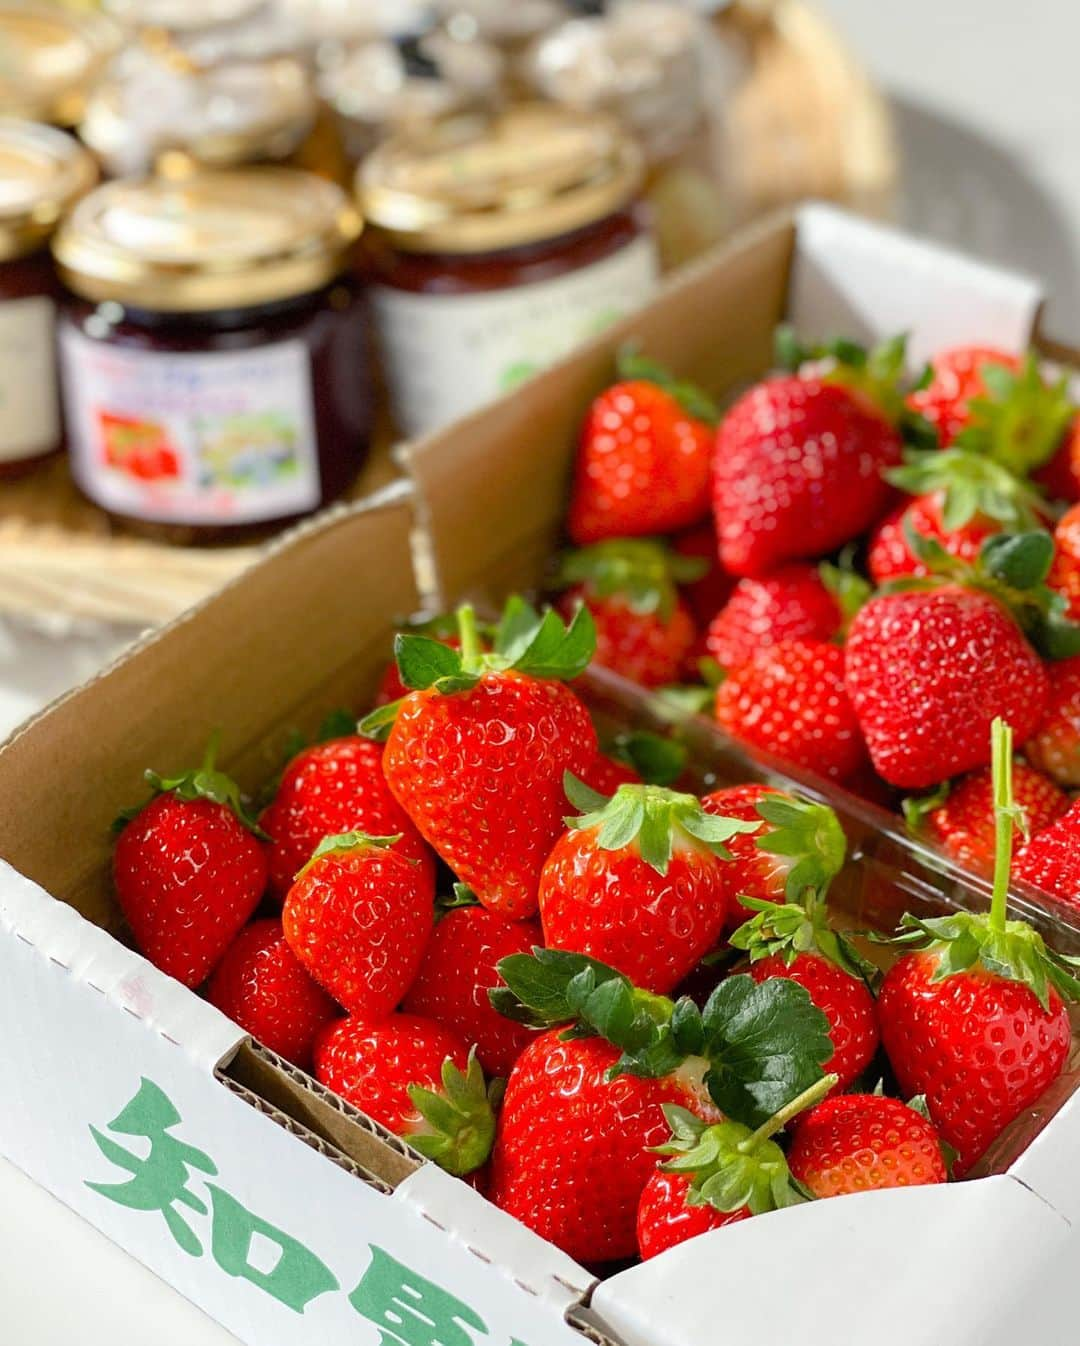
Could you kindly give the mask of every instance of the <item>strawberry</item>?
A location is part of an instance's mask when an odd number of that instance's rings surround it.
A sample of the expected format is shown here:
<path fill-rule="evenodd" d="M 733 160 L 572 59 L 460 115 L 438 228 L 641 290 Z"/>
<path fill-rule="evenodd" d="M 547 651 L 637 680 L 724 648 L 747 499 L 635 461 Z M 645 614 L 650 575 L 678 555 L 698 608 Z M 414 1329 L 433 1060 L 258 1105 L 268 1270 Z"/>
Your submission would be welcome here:
<path fill-rule="evenodd" d="M 1059 1076 L 1067 1060 L 1071 1038 L 1069 1015 L 1062 997 L 1080 996 L 1080 984 L 1069 971 L 1069 961 L 1048 950 L 1039 934 L 1023 921 L 1006 919 L 1014 809 L 1011 787 L 1012 735 L 1005 721 L 997 718 L 993 727 L 994 802 L 999 836 L 990 914 L 957 911 L 935 920 L 904 916 L 898 942 L 913 948 L 900 957 L 884 978 L 878 1002 L 883 1044 L 904 1095 L 925 1094 L 930 1116 L 942 1139 L 958 1151 L 956 1174 L 961 1177 L 983 1154 L 992 1141 Z"/>
<path fill-rule="evenodd" d="M 408 688 L 402 683 L 396 661 L 391 660 L 384 672 L 373 702 L 375 708 L 388 705 L 401 699 L 408 694 Z M 455 635 L 433 635 L 432 638 L 452 649 L 460 649 L 460 642 Z"/>
<path fill-rule="evenodd" d="M 486 907 L 518 920 L 536 911 L 540 872 L 549 850 L 563 829 L 563 774 L 585 772 L 597 754 L 596 734 L 585 706 L 560 679 L 577 677 L 588 664 L 594 649 L 594 628 L 587 609 L 581 608 L 567 629 L 551 611 L 542 618 L 519 599 L 509 601 L 491 654 L 480 652 L 472 609 L 460 609 L 461 651 L 454 651 L 426 637 L 398 636 L 396 646 L 403 682 L 414 689 L 398 704 L 377 710 L 360 725 L 364 732 L 379 733 L 391 725 L 383 762 L 388 787 L 427 841 Z"/>
<path fill-rule="evenodd" d="M 609 797 L 615 793 L 622 784 L 641 784 L 641 777 L 632 766 L 604 753 L 598 753 L 583 773 L 581 778 L 588 787 L 599 795 Z"/>
<path fill-rule="evenodd" d="M 718 542 L 714 524 L 711 517 L 708 522 L 679 534 L 671 540 L 672 549 L 680 556 L 705 562 L 707 568 L 699 578 L 681 584 L 680 588 L 697 625 L 702 628 L 707 625 L 729 598 L 736 580 L 720 566 L 718 556 Z"/>
<path fill-rule="evenodd" d="M 382 770 L 382 748 L 366 739 L 349 735 L 322 743 L 300 752 L 287 767 L 271 804 L 262 814 L 261 825 L 272 839 L 270 850 L 270 880 L 273 889 L 282 899 L 323 838 L 357 830 L 380 836 L 400 835 L 396 846 L 406 858 L 417 861 L 427 876 L 434 876 L 433 858 L 410 820 L 388 789 Z"/>
<path fill-rule="evenodd" d="M 149 770 L 145 775 L 156 794 L 148 804 L 123 816 L 113 858 L 113 878 L 117 897 L 137 947 L 156 966 L 190 988 L 203 983 L 259 903 L 267 885 L 268 864 L 262 836 L 246 812 L 236 783 L 215 768 L 216 735 L 200 769 L 166 779 Z"/>
<path fill-rule="evenodd" d="M 932 1123 L 913 1108 L 896 1099 L 875 1095 L 845 1095 L 826 1099 L 801 1117 L 787 1158 L 792 1176 L 817 1199 L 869 1190 L 943 1183 L 949 1178 L 939 1137 Z"/>
<path fill-rule="evenodd" d="M 1015 877 L 1073 907 L 1080 907 L 1080 803 L 1073 803 L 1059 819 L 1036 834 L 1017 851 Z"/>
<path fill-rule="evenodd" d="M 495 967 L 500 960 L 514 953 L 526 953 L 543 942 L 539 924 L 534 921 L 513 922 L 476 904 L 449 910 L 438 922 L 403 1006 L 405 1012 L 430 1018 L 456 1033 L 464 1041 L 474 1045 L 479 1062 L 487 1073 L 506 1078 L 515 1060 L 532 1036 L 529 1030 L 496 1013 L 490 1002 L 487 991 L 502 984 Z"/>
<path fill-rule="evenodd" d="M 718 415 L 712 403 L 695 387 L 674 381 L 663 369 L 639 356 L 624 354 L 619 363 L 619 380 L 593 401 L 585 420 L 578 449 L 567 522 L 569 536 L 578 547 L 610 538 L 669 533 L 695 524 L 708 513 L 712 428 Z"/>
<path fill-rule="evenodd" d="M 649 1178 L 640 1196 L 636 1220 L 638 1251 L 641 1258 L 647 1260 L 674 1246 L 696 1236 L 750 1217 L 751 1211 L 744 1205 L 730 1212 L 722 1212 L 707 1202 L 689 1204 L 687 1199 L 691 1192 L 692 1178 L 685 1174 L 669 1172 L 658 1166 Z"/>
<path fill-rule="evenodd" d="M 434 921 L 434 881 L 429 869 L 392 848 L 397 838 L 374 838 L 359 831 L 324 838 L 289 890 L 283 909 L 284 936 L 304 968 L 351 1013 L 379 1017 L 399 1004 L 417 973 Z"/>
<path fill-rule="evenodd" d="M 676 583 L 700 575 L 702 567 L 699 561 L 678 557 L 654 540 L 616 539 L 562 555 L 555 577 L 555 586 L 567 591 L 560 606 L 568 621 L 581 602 L 590 610 L 596 630 L 596 649 L 594 661 L 650 688 L 676 682 L 697 634 L 688 607 L 679 596 Z"/>
<path fill-rule="evenodd" d="M 309 1068 L 313 1043 L 319 1031 L 340 1013 L 333 999 L 311 979 L 285 940 L 281 922 L 273 917 L 252 922 L 237 937 L 218 964 L 206 990 L 207 999 L 263 1045 L 301 1069 Z"/>
<path fill-rule="evenodd" d="M 792 563 L 757 577 L 739 579 L 727 602 L 710 623 L 705 640 L 706 653 L 724 669 L 730 671 L 749 663 L 761 649 L 785 640 L 801 638 L 828 641 L 838 634 L 844 624 L 844 612 L 831 584 L 817 567 L 802 563 Z"/>
<path fill-rule="evenodd" d="M 420 635 L 437 640 L 451 649 L 460 649 L 456 615 L 452 613 L 441 613 L 435 616 L 411 619 L 403 628 L 403 634 Z M 388 705 L 404 697 L 410 691 L 401 681 L 396 661 L 392 659 L 385 669 L 373 703 L 375 707 Z M 482 623 L 478 627 L 482 647 L 489 648 L 494 632 Z"/>
<path fill-rule="evenodd" d="M 1054 531 L 1054 557 L 1047 579 L 1047 584 L 1065 599 L 1067 615 L 1074 620 L 1080 618 L 1080 504 L 1069 509 L 1059 521 Z"/>
<path fill-rule="evenodd" d="M 649 1150 L 669 1134 L 662 1106 L 670 1103 L 706 1122 L 719 1121 L 719 1112 L 743 1124 L 744 1136 L 813 1085 L 826 1089 L 819 1062 L 831 1051 L 824 1020 L 802 988 L 779 980 L 761 987 L 745 976 L 729 978 L 717 988 L 702 1011 L 685 998 L 676 1003 L 640 990 L 608 966 L 578 955 L 552 949 L 504 960 L 499 969 L 508 988 L 491 996 L 498 1009 L 538 1028 L 570 1024 L 569 1033 L 545 1032 L 520 1056 L 508 1083 L 492 1162 L 490 1199 L 580 1261 L 599 1262 L 632 1255 L 636 1247 L 636 1217 L 641 1194 L 656 1164 Z"/>
<path fill-rule="evenodd" d="M 771 378 L 750 389 L 731 407 L 718 429 L 713 464 L 713 501 L 722 565 L 737 576 L 760 575 L 788 561 L 818 557 L 856 538 L 882 514 L 890 498 L 890 488 L 882 473 L 900 462 L 903 441 L 895 424 L 904 414 L 898 387 L 904 362 L 904 342 L 892 340 L 868 355 L 849 343 L 838 343 L 827 351 L 809 352 L 797 346 L 786 329 L 777 334 L 781 362 L 794 370 L 811 354 L 832 356 L 828 372 L 793 373 Z"/>
<path fill-rule="evenodd" d="M 638 1247 L 645 1260 L 687 1239 L 748 1217 L 803 1203 L 807 1197 L 792 1183 L 787 1160 L 773 1136 L 837 1083 L 831 1074 L 815 1084 L 756 1129 L 728 1120 L 709 1124 L 678 1106 L 666 1105 L 663 1113 L 672 1133 L 668 1141 L 654 1149 L 669 1159 L 652 1174 L 640 1197 L 637 1216 Z"/>
<path fill-rule="evenodd" d="M 315 1074 L 320 1082 L 450 1172 L 462 1177 L 480 1168 L 488 1159 L 495 1132 L 494 1108 L 478 1062 L 459 1036 L 424 1016 L 396 1013 L 372 1022 L 353 1017 L 340 1020 L 325 1030 L 315 1045 Z"/>
<path fill-rule="evenodd" d="M 994 348 L 967 346 L 944 351 L 932 360 L 930 381 L 908 398 L 909 406 L 937 429 L 942 444 L 973 450 L 1021 476 L 1045 465 L 1056 453 L 1074 415 L 1064 378 L 1052 384 L 1044 378 L 1034 353 L 1022 358 Z"/>
<path fill-rule="evenodd" d="M 846 839 L 835 813 L 827 806 L 775 791 L 760 798 L 754 807 L 768 828 L 752 840 L 760 853 L 773 854 L 787 865 L 781 894 L 768 890 L 760 897 L 739 888 L 741 904 L 754 914 L 731 935 L 731 945 L 749 954 L 751 976 L 760 983 L 776 977 L 787 978 L 804 987 L 827 1019 L 834 1052 L 825 1066 L 838 1078 L 838 1089 L 845 1089 L 868 1067 L 877 1049 L 879 1036 L 876 1008 L 869 984 L 874 972 L 844 935 L 829 928 L 826 906 L 829 885 L 845 864 Z"/>
<path fill-rule="evenodd" d="M 841 781 L 853 776 L 865 762 L 865 750 L 859 724 L 845 688 L 845 657 L 842 648 L 820 641 L 800 639 L 783 641 L 760 650 L 750 662 L 735 670 L 722 682 L 716 693 L 715 717 L 719 725 L 734 738 L 752 748 L 767 751 L 780 759 Z"/>
<path fill-rule="evenodd" d="M 1024 746 L 1024 751 L 1032 765 L 1061 785 L 1071 788 L 1080 787 L 1080 657 L 1074 656 L 1050 664 L 1047 669 L 1049 690 L 1042 718 L 1034 733 Z M 1030 830 L 1038 830 L 1037 825 Z"/>
<path fill-rule="evenodd" d="M 623 785 L 610 800 L 595 794 L 580 781 L 567 778 L 567 795 L 582 815 L 569 820 L 569 829 L 556 843 L 544 867 L 540 882 L 539 903 L 546 945 L 600 959 L 652 992 L 665 993 L 673 988 L 716 943 L 723 929 L 728 908 L 728 883 L 723 872 L 730 855 L 722 844 L 735 833 L 756 830 L 760 821 L 731 820 L 705 814 L 697 798 L 658 787 Z"/>
<path fill-rule="evenodd" d="M 760 823 L 759 831 L 734 834 L 725 844 L 735 862 L 724 871 L 729 883 L 728 910 L 724 927 L 729 933 L 746 920 L 745 911 L 737 899 L 743 895 L 764 900 L 783 901 L 787 879 L 793 864 L 791 858 L 773 853 L 757 844 L 772 829 L 757 810 L 758 801 L 780 793 L 772 787 L 758 784 L 746 784 L 719 789 L 703 796 L 700 803 L 707 814 Z"/>
<path fill-rule="evenodd" d="M 947 782 L 929 795 L 905 799 L 903 809 L 909 828 L 917 835 L 924 834 L 939 845 L 960 864 L 974 872 L 989 875 L 993 870 L 996 840 L 996 823 L 993 806 L 992 772 L 983 767 L 953 782 Z M 1036 832 L 1050 825 L 1069 807 L 1068 797 L 1041 772 L 1018 760 L 1013 767 L 1013 785 L 1018 812 L 1025 834 Z"/>
<path fill-rule="evenodd" d="M 1004 603 L 990 593 L 948 582 L 943 587 L 882 594 L 870 600 L 855 617 L 846 646 L 846 686 L 877 772 L 893 785 L 908 788 L 925 787 L 989 762 L 989 724 L 996 715 L 1008 719 L 1020 741 L 1026 740 L 1039 724 L 1047 694 L 1047 678 L 1042 663 Z M 991 538 L 982 549 L 996 593 L 1020 601 L 1020 580 L 1041 580 L 1049 563 L 1049 537 L 1042 532 Z M 1031 616 L 1042 621 L 1042 614 L 1032 607 Z"/>
<path fill-rule="evenodd" d="M 1041 468 L 1033 474 L 1033 478 L 1051 499 L 1061 500 L 1070 503 L 1080 501 L 1080 415 L 1073 419 L 1053 457 Z"/>

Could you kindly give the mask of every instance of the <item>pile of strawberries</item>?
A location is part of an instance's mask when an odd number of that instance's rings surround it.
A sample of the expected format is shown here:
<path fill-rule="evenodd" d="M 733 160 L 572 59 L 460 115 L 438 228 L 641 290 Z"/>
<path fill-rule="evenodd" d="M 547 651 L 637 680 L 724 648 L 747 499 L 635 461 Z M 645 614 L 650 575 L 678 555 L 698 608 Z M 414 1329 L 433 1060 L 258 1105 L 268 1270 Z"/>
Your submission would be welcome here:
<path fill-rule="evenodd" d="M 595 400 L 583 425 L 567 519 L 573 550 L 560 557 L 552 579 L 567 605 L 584 600 L 598 626 L 598 662 L 709 714 L 740 742 L 903 811 L 911 827 L 976 872 L 990 875 L 994 857 L 989 725 L 999 715 L 1011 726 L 1021 753 L 1014 770 L 1025 838 L 1013 874 L 1065 902 L 1080 905 L 1080 807 L 1068 794 L 1080 784 L 1080 420 L 1065 387 L 1031 356 L 972 346 L 941 352 L 916 381 L 906 374 L 904 343 L 898 339 L 868 352 L 848 341 L 806 350 L 785 330 L 777 341 L 780 372 L 749 388 L 721 417 L 702 394 L 634 354 L 625 358 L 619 380 Z"/>
<path fill-rule="evenodd" d="M 656 1253 L 694 1234 L 800 1202 L 874 1188 L 940 1182 L 971 1170 L 995 1138 L 1063 1071 L 1072 1038 L 1064 998 L 1080 993 L 1067 962 L 1004 911 L 1015 817 L 1010 728 L 995 719 L 992 811 L 998 833 L 993 910 L 903 923 L 883 977 L 865 955 L 875 946 L 831 926 L 828 889 L 846 862 L 846 837 L 828 806 L 755 784 L 698 795 L 669 788 L 680 764 L 664 744 L 621 744 L 622 761 L 601 752 L 589 712 L 572 685 L 594 657 L 597 631 L 587 603 L 567 622 L 514 597 L 493 630 L 461 608 L 455 630 L 402 632 L 378 705 L 358 727 L 295 754 L 257 818 L 211 753 L 197 770 L 167 779 L 148 773 L 154 797 L 120 821 L 114 861 L 115 888 L 138 949 L 257 1038 L 580 1261 L 597 1266 Z"/>

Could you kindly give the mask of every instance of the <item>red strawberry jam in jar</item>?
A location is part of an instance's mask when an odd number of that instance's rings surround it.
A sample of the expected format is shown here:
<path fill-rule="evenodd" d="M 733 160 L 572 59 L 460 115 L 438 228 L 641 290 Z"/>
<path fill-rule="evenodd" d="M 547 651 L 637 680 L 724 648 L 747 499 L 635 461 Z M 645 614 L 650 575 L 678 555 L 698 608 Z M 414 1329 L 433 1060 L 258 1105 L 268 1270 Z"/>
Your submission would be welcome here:
<path fill-rule="evenodd" d="M 412 135 L 394 136 L 371 154 L 358 172 L 358 192 L 371 229 L 374 313 L 398 428 L 410 437 L 434 429 L 499 396 L 648 300 L 656 286 L 657 262 L 655 244 L 639 202 L 644 167 L 636 144 L 606 115 L 527 103 L 493 117 L 469 114 L 448 118 Z"/>
<path fill-rule="evenodd" d="M 141 531 L 173 541 L 228 541 L 256 527 L 294 519 L 326 504 L 349 486 L 368 448 L 371 414 L 364 309 L 359 291 L 346 270 L 361 221 L 343 192 L 323 179 L 288 168 L 192 169 L 189 162 L 183 176 L 109 182 L 83 199 L 53 240 L 59 274 L 71 295 L 60 320 L 61 376 L 74 480 L 91 501 Z"/>
<path fill-rule="evenodd" d="M 63 440 L 56 366 L 55 321 L 61 293 L 48 248 L 49 238 L 63 212 L 96 182 L 96 167 L 91 156 L 73 138 L 53 127 L 7 118 L 0 119 L 0 477 L 21 474 L 61 448 Z"/>

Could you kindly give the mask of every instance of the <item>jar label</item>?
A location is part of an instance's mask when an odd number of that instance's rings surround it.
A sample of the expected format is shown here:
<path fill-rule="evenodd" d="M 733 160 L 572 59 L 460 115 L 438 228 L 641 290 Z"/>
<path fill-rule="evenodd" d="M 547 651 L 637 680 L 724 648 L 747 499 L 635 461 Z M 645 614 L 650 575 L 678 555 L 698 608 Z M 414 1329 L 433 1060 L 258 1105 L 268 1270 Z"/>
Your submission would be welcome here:
<path fill-rule="evenodd" d="M 55 351 L 55 306 L 49 298 L 36 296 L 0 302 L 0 463 L 43 455 L 57 448 L 61 438 Z"/>
<path fill-rule="evenodd" d="M 555 279 L 496 291 L 449 295 L 414 293 L 387 286 L 376 286 L 372 295 L 383 356 L 399 429 L 411 437 L 445 424 L 508 391 L 647 301 L 655 289 L 658 270 L 653 239 L 643 235 L 607 258 Z"/>
<path fill-rule="evenodd" d="M 104 508 L 148 521 L 184 524 L 230 525 L 272 520 L 312 510 L 320 503 L 321 494 L 309 357 L 302 341 L 289 341 L 246 350 L 208 353 L 158 352 L 93 339 L 68 322 L 61 329 L 62 379 L 74 477 L 88 496 Z"/>

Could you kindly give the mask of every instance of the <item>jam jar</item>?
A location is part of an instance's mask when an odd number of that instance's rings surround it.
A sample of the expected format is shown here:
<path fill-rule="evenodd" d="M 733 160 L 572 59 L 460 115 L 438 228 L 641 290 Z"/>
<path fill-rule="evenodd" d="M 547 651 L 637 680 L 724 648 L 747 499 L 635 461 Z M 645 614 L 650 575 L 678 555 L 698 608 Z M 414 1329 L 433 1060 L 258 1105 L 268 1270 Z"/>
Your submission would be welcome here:
<path fill-rule="evenodd" d="M 96 182 L 94 159 L 72 137 L 52 127 L 3 117 L 0 121 L 0 476 L 11 476 L 27 470 L 62 446 L 62 432 L 56 370 L 55 318 L 60 291 L 48 249 L 48 239 L 63 212 Z"/>
<path fill-rule="evenodd" d="M 638 199 L 644 165 L 635 143 L 612 118 L 545 105 L 525 103 L 492 118 L 449 118 L 416 135 L 392 138 L 372 154 L 358 172 L 359 195 L 371 226 L 372 303 L 398 429 L 412 437 L 459 417 L 508 390 L 649 299 L 656 285 L 657 265 L 654 241 Z"/>
<path fill-rule="evenodd" d="M 189 170 L 184 176 L 110 182 L 84 197 L 57 233 L 53 247 L 60 277 L 70 293 L 60 320 L 61 379 L 74 481 L 92 501 L 138 530 L 171 541 L 228 541 L 266 524 L 294 519 L 323 505 L 348 487 L 367 450 L 371 411 L 362 299 L 348 273 L 350 249 L 360 229 L 360 218 L 339 188 L 319 178 L 285 167 Z"/>
<path fill-rule="evenodd" d="M 81 117 L 88 92 L 118 47 L 121 35 L 117 27 L 101 15 L 75 12 L 35 0 L 0 0 L 0 110 L 3 114 L 71 128 Z"/>

